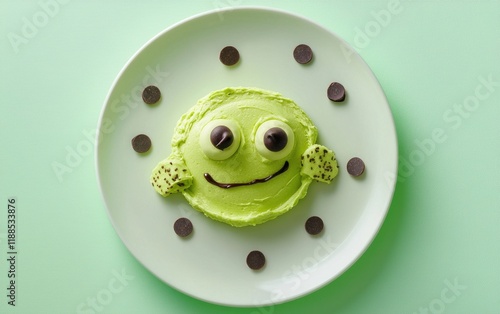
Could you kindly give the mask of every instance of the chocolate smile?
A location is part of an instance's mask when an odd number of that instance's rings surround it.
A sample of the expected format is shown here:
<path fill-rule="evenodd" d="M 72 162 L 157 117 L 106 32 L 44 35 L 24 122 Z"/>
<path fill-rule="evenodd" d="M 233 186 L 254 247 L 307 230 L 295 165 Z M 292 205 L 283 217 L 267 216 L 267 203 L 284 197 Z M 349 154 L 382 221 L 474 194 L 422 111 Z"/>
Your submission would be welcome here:
<path fill-rule="evenodd" d="M 289 166 L 288 160 L 287 162 L 286 160 L 282 168 L 276 172 L 264 178 L 259 179 L 255 179 L 249 182 L 241 183 L 220 183 L 215 180 L 209 173 L 205 173 L 204 176 L 207 181 L 212 184 L 218 187 L 226 189 L 233 188 L 231 187 L 246 186 L 251 185 L 259 183 L 264 183 L 283 173 L 288 170 Z"/>

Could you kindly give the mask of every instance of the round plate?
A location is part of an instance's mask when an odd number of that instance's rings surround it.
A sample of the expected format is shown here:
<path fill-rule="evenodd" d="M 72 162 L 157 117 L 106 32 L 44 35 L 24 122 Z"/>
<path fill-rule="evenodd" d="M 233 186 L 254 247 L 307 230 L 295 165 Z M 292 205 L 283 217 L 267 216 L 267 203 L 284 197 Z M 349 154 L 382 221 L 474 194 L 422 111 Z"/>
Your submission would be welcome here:
<path fill-rule="evenodd" d="M 369 246 L 384 220 L 392 198 L 397 167 L 397 142 L 391 113 L 382 89 L 369 68 L 347 44 L 329 31 L 306 19 L 284 12 L 260 8 L 237 8 L 206 13 L 190 18 L 167 29 L 152 39 L 134 55 L 117 77 L 109 93 L 100 118 L 96 157 L 97 169 L 100 187 L 113 226 L 131 253 L 148 269 L 167 284 L 193 297 L 214 303 L 235 306 L 260 306 L 276 304 L 300 297 L 329 283 L 351 266 Z M 201 98 L 211 92 L 229 86 L 255 87 L 278 92 L 295 101 L 311 118 L 319 130 L 319 143 L 333 149 L 337 155 L 341 172 L 331 185 L 313 182 L 305 199 L 289 212 L 272 221 L 253 227 L 236 228 L 210 219 L 190 207 L 181 194 L 164 198 L 155 192 L 149 182 L 150 173 L 157 163 L 171 154 L 170 142 L 177 120 Z M 242 57 L 237 65 L 229 67 L 218 61 L 221 48 L 230 45 L 236 47 Z M 194 225 L 194 232 L 187 238 L 178 237 L 173 230 L 173 223 L 180 217 L 188 217 Z M 158 86 L 163 94 L 157 105 L 146 105 L 141 98 L 142 89 L 151 84 Z M 327 88 L 333 82 L 341 82 L 348 93 L 344 102 L 334 103 L 327 98 Z M 246 266 L 246 257 L 253 249 L 263 252 L 266 258 L 266 266 L 257 272 Z M 148 153 L 140 154 L 132 150 L 131 139 L 139 134 L 146 134 L 151 138 L 152 148 Z M 315 55 L 309 64 L 299 64 L 293 57 L 293 49 L 300 44 L 308 44 Z M 351 157 L 361 157 L 366 165 L 366 172 L 360 177 L 353 177 L 346 172 L 346 164 Z M 325 229 L 317 236 L 308 235 L 304 227 L 305 221 L 312 216 L 322 217 Z"/>

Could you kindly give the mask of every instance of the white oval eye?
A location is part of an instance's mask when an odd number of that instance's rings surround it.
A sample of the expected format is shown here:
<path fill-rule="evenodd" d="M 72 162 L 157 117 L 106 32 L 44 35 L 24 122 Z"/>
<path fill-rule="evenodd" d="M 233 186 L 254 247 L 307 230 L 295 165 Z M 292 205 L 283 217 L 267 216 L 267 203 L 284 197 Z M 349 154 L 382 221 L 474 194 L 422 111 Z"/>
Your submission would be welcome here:
<path fill-rule="evenodd" d="M 215 160 L 223 160 L 232 156 L 237 150 L 239 146 L 241 137 L 240 129 L 237 123 L 231 120 L 220 119 L 216 120 L 212 120 L 204 126 L 200 134 L 200 146 L 205 155 L 209 158 Z"/>
<path fill-rule="evenodd" d="M 270 160 L 278 160 L 287 156 L 292 150 L 294 146 L 294 133 L 290 126 L 282 121 L 276 120 L 268 120 L 259 126 L 255 134 L 255 144 L 258 152 L 264 157 Z"/>

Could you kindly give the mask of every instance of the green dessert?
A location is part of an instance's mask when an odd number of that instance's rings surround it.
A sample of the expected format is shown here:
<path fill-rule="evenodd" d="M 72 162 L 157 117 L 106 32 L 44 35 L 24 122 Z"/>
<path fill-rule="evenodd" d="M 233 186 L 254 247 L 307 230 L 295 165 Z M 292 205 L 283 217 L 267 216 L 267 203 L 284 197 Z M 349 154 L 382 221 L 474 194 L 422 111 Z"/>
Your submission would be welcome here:
<path fill-rule="evenodd" d="M 152 170 L 151 182 L 155 190 L 163 196 L 181 192 L 193 207 L 213 219 L 238 227 L 261 224 L 287 212 L 305 196 L 310 183 L 314 180 L 330 183 L 339 172 L 334 152 L 323 146 L 316 143 L 317 130 L 311 120 L 297 104 L 277 93 L 254 88 L 237 87 L 215 91 L 199 100 L 197 104 L 181 117 L 177 124 L 172 140 L 172 153 Z"/>

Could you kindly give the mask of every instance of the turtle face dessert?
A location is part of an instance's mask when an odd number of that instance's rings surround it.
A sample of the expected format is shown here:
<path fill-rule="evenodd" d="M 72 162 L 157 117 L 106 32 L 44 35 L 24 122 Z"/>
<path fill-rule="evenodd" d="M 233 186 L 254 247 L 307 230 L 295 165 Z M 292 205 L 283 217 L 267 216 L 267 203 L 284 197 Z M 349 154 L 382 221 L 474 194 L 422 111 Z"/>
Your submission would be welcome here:
<path fill-rule="evenodd" d="M 334 152 L 324 146 L 316 144 L 317 130 L 311 120 L 297 104 L 277 93 L 254 88 L 237 87 L 215 91 L 199 100 L 197 104 L 181 117 L 177 124 L 172 140 L 172 153 L 152 170 L 151 184 L 160 195 L 167 196 L 173 193 L 182 193 L 192 207 L 213 219 L 238 227 L 261 224 L 287 212 L 299 202 L 307 193 L 307 189 L 313 180 L 330 183 L 339 172 Z"/>

